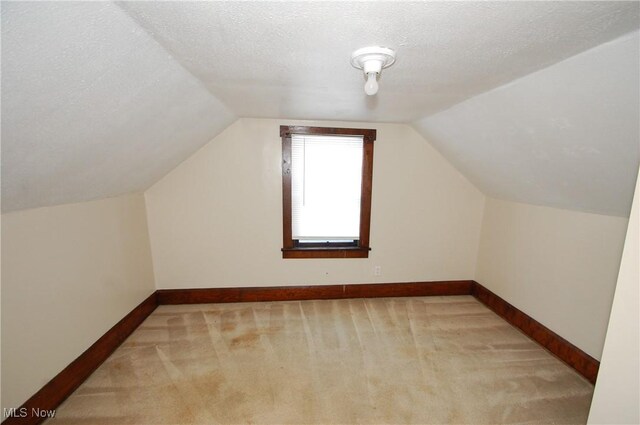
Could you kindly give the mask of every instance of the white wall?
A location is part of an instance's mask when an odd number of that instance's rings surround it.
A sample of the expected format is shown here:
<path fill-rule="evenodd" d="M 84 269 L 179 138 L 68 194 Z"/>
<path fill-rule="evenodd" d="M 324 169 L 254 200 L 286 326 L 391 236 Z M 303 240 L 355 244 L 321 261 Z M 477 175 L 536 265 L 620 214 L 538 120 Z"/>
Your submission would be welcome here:
<path fill-rule="evenodd" d="M 20 211 L 2 215 L 2 407 L 18 407 L 85 350 L 136 306 L 154 291 L 153 277 L 143 195 L 137 194 L 97 201 Z"/>
<path fill-rule="evenodd" d="M 370 259 L 282 259 L 282 194 L 280 125 L 297 124 L 289 120 L 240 119 L 145 193 L 157 288 L 261 286 L 470 279 L 474 276 L 484 196 L 445 160 L 419 135 L 409 126 L 398 124 L 385 124 L 318 122 L 304 124 L 331 126 L 376 128 L 378 132 L 374 150 L 371 239 Z M 374 265 L 381 265 L 382 276 L 373 277 Z"/>
<path fill-rule="evenodd" d="M 640 178 L 636 188 L 614 299 L 600 368 L 588 421 L 589 424 L 640 424 L 640 307 L 640 249 L 639 245 L 640 231 Z"/>
<path fill-rule="evenodd" d="M 611 306 L 627 223 L 627 219 L 510 202 L 487 198 L 484 215 L 476 278 L 478 282 L 595 358 L 600 359 Z"/>

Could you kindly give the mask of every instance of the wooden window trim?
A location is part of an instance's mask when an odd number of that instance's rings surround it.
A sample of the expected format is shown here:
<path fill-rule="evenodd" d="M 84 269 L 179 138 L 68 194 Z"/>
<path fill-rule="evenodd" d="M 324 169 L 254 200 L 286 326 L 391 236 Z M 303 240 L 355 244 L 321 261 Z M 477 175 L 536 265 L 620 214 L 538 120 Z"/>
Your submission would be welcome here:
<path fill-rule="evenodd" d="M 283 243 L 282 254 L 283 258 L 367 258 L 370 250 L 370 224 L 374 142 L 376 138 L 376 129 L 339 128 L 325 127 L 295 126 L 280 126 L 280 135 L 282 139 L 282 155 Z M 360 216 L 360 235 L 358 247 L 337 247 L 333 246 L 319 247 L 295 247 L 292 237 L 291 162 L 291 138 L 293 134 L 314 135 L 347 135 L 363 137 L 363 157 Z"/>

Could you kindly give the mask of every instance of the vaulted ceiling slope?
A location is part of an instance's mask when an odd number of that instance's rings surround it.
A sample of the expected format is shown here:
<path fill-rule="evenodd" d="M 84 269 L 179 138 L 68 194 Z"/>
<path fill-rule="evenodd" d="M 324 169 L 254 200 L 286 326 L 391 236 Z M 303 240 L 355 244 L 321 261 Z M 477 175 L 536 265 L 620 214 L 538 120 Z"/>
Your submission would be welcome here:
<path fill-rule="evenodd" d="M 2 2 L 2 210 L 7 211 L 103 198 L 146 189 L 236 119 L 234 114 L 203 87 L 200 81 L 182 67 L 151 37 L 115 4 L 102 2 Z"/>
<path fill-rule="evenodd" d="M 415 122 L 413 126 L 486 194 L 503 199 L 609 215 L 628 216 L 630 210 L 640 158 L 640 33 L 634 32 L 503 86 L 460 103 L 447 110 Z"/>
<path fill-rule="evenodd" d="M 227 2 L 54 2 L 2 2 L 2 209 L 6 211 L 100 198 L 146 189 L 239 116 L 398 122 L 412 122 L 477 184 L 490 194 L 506 193 L 487 176 L 489 166 L 475 174 L 460 159 L 455 143 L 436 121 L 420 121 L 468 99 L 632 31 L 638 27 L 638 2 Z M 375 98 L 363 95 L 363 75 L 348 64 L 351 51 L 373 43 L 396 48 L 399 62 L 383 73 L 380 92 Z M 554 154 L 553 139 L 541 139 L 539 151 Z M 520 181 L 520 167 L 510 167 L 507 179 Z M 572 199 L 564 205 L 569 208 L 585 208 Z M 505 156 L 504 161 L 520 161 L 520 157 Z M 517 122 L 525 129 L 537 123 Z"/>

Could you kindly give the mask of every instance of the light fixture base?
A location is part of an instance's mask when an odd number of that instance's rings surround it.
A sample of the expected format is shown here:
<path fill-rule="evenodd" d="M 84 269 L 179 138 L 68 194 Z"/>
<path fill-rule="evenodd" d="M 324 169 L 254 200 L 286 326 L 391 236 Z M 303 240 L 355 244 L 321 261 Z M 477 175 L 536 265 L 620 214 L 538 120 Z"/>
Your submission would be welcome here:
<path fill-rule="evenodd" d="M 358 69 L 363 69 L 364 73 L 367 74 L 374 72 L 379 74 L 381 70 L 390 66 L 395 62 L 396 55 L 393 49 L 377 46 L 372 46 L 359 49 L 352 53 L 351 62 L 352 66 Z"/>

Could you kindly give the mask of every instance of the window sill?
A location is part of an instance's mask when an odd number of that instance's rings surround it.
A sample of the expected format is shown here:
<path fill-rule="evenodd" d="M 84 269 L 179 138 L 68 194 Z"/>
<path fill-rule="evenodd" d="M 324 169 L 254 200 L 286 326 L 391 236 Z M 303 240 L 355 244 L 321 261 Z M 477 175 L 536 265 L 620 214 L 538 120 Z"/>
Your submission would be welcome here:
<path fill-rule="evenodd" d="M 322 258 L 368 258 L 368 255 L 371 248 L 356 247 L 340 248 L 331 247 L 323 248 L 316 247 L 312 248 L 282 248 L 282 258 L 287 259 Z"/>

